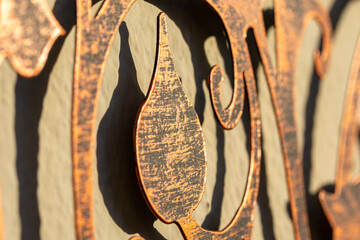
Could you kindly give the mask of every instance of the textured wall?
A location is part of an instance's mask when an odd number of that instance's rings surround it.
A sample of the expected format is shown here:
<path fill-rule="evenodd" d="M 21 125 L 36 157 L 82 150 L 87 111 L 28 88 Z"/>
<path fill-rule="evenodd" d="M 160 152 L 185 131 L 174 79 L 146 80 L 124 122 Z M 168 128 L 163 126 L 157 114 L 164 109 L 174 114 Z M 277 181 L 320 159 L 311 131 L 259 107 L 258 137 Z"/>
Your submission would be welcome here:
<path fill-rule="evenodd" d="M 230 101 L 232 90 L 230 78 L 232 74 L 230 53 L 220 21 L 207 5 L 201 1 L 187 0 L 167 0 L 149 1 L 138 0 L 127 15 L 117 34 L 107 65 L 99 101 L 95 176 L 95 219 L 97 239 L 127 239 L 132 235 L 138 234 L 149 239 L 182 239 L 176 225 L 166 225 L 155 218 L 147 207 L 137 183 L 132 139 L 134 122 L 138 108 L 145 98 L 154 67 L 156 44 L 157 15 L 163 10 L 168 16 L 170 40 L 176 66 L 187 95 L 195 107 L 201 121 L 205 135 L 208 163 L 207 183 L 203 198 L 194 215 L 198 223 L 207 229 L 216 230 L 224 228 L 231 220 L 242 200 L 248 169 L 247 138 L 249 127 L 247 114 L 241 124 L 231 131 L 223 131 L 217 123 L 212 110 L 206 81 L 211 65 L 218 64 L 225 68 L 229 77 L 223 87 L 224 106 Z M 75 5 L 73 0 L 48 1 L 57 18 L 67 31 L 67 36 L 58 41 L 50 54 L 48 63 L 40 76 L 33 79 L 25 79 L 16 75 L 6 60 L 0 67 L 0 172 L 7 239 L 35 240 L 40 239 L 75 239 L 70 135 L 72 80 L 75 44 Z M 334 25 L 334 38 L 333 57 L 328 75 L 320 81 L 314 73 L 313 53 L 320 41 L 320 31 L 315 21 L 310 25 L 303 40 L 297 73 L 297 109 L 299 141 L 304 159 L 305 179 L 309 202 L 310 221 L 315 239 L 329 239 L 329 227 L 324 219 L 315 194 L 324 186 L 331 187 L 334 182 L 339 131 L 347 79 L 357 37 L 360 32 L 360 0 L 318 0 L 323 2 L 329 11 Z M 258 61 L 256 48 L 252 47 L 254 69 L 257 76 L 263 133 L 263 161 L 258 204 L 255 220 L 254 239 L 294 239 L 289 207 L 284 167 L 276 124 L 269 93 L 262 66 Z M 273 21 L 272 2 L 264 2 L 265 19 L 268 26 L 269 45 L 275 61 L 275 39 Z M 94 5 L 94 12 L 101 3 Z M 253 42 L 250 32 L 248 40 Z"/>

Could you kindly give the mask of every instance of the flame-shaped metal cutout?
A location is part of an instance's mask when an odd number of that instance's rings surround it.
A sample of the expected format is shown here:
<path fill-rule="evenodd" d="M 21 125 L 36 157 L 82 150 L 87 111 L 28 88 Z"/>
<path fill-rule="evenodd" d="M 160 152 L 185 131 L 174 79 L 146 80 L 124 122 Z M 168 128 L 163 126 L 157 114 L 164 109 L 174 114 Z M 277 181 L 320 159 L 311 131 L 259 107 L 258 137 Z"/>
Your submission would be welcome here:
<path fill-rule="evenodd" d="M 159 15 L 159 29 L 156 68 L 146 100 L 138 115 L 135 134 L 135 140 L 138 175 L 148 201 L 153 210 L 164 222 L 171 223 L 179 219 L 189 217 L 200 201 L 205 187 L 206 164 L 205 147 L 205 142 L 199 119 L 193 107 L 185 93 L 175 68 L 169 44 L 165 13 Z"/>
<path fill-rule="evenodd" d="M 196 223 L 191 214 L 198 204 L 202 196 L 206 171 L 205 148 L 201 127 L 195 111 L 186 97 L 174 66 L 169 46 L 165 16 L 162 12 L 159 17 L 158 51 L 156 69 L 147 98 L 139 113 L 135 133 L 135 143 L 139 177 L 143 191 L 154 213 L 166 223 L 177 222 L 181 229 L 185 239 L 252 239 L 252 232 L 255 206 L 258 189 L 260 165 L 260 122 L 255 85 L 255 81 L 246 81 L 247 88 L 248 86 L 251 117 L 251 155 L 249 176 L 243 202 L 232 221 L 223 231 L 209 231 L 202 228 Z"/>
<path fill-rule="evenodd" d="M 251 163 L 255 166 L 258 160 L 260 149 L 257 138 L 259 126 L 258 119 L 258 109 L 255 82 L 245 39 L 248 28 L 253 28 L 267 77 L 275 111 L 281 139 L 286 170 L 294 226 L 296 239 L 310 239 L 309 232 L 303 178 L 301 157 L 298 150 L 296 121 L 295 114 L 295 68 L 302 35 L 311 19 L 315 17 L 320 23 L 324 33 L 323 48 L 321 55 L 317 54 L 316 61 L 318 73 L 324 73 L 327 67 L 330 51 L 330 45 L 331 27 L 328 13 L 324 9 L 316 0 L 275 0 L 275 16 L 278 53 L 277 58 L 278 66 L 277 77 L 271 63 L 266 44 L 266 38 L 261 15 L 262 1 L 238 0 L 203 0 L 212 6 L 223 22 L 228 35 L 231 48 L 234 67 L 234 94 L 230 105 L 226 110 L 221 107 L 220 85 L 222 78 L 221 69 L 216 65 L 212 70 L 210 76 L 210 87 L 213 105 L 219 121 L 224 128 L 231 129 L 236 125 L 242 115 L 244 92 L 244 80 L 248 91 L 251 112 L 252 142 L 252 148 Z M 93 172 L 93 161 L 96 111 L 99 97 L 99 91 L 110 47 L 117 29 L 132 5 L 137 0 L 109 0 L 104 2 L 96 17 L 91 16 L 91 0 L 77 0 L 77 44 L 74 80 L 73 121 L 72 126 L 74 177 L 74 186 L 77 232 L 78 239 L 94 239 L 93 206 L 93 192 L 92 188 Z M 256 199 L 257 194 L 257 168 L 250 168 L 249 178 L 244 199 Z M 241 209 L 247 209 L 244 204 L 251 205 L 249 201 L 245 200 Z M 243 225 L 250 224 L 244 220 Z"/>

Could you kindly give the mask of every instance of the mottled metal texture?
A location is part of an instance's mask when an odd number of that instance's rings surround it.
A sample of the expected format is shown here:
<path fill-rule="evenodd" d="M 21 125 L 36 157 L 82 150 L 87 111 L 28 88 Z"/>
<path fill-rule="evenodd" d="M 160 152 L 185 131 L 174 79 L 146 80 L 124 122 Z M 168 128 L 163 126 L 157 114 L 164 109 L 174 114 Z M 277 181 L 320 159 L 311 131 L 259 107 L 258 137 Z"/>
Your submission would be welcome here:
<path fill-rule="evenodd" d="M 91 11 L 91 0 L 77 0 L 77 37 L 74 79 L 72 133 L 75 207 L 77 239 L 94 239 L 93 200 L 93 164 L 95 128 L 95 123 L 98 101 L 100 87 L 110 47 L 112 43 L 117 29 L 131 6 L 137 0 L 128 0 L 116 1 L 110 0 L 105 2 L 96 16 L 92 18 Z M 256 201 L 257 193 L 260 152 L 260 130 L 259 115 L 253 71 L 247 71 L 248 79 L 247 80 L 250 102 L 252 121 L 252 143 L 251 164 L 245 199 L 246 199 L 237 213 L 237 218 L 242 220 L 242 226 L 249 224 L 248 220 L 253 221 L 254 202 Z M 218 74 L 217 68 L 214 68 L 213 73 Z M 240 219 L 240 213 L 245 213 Z M 252 233 L 248 228 L 247 233 Z"/>
<path fill-rule="evenodd" d="M 40 73 L 46 62 L 48 54 L 56 39 L 61 35 L 66 34 L 52 13 L 46 1 L 42 0 L 0 0 L 0 63 L 7 57 L 16 71 L 20 74 L 26 77 L 31 77 Z"/>
<path fill-rule="evenodd" d="M 325 213 L 333 229 L 333 240 L 351 240 L 360 239 L 360 173 L 353 179 L 352 174 L 354 151 L 358 138 L 359 129 L 358 129 L 360 82 L 360 37 L 358 40 L 357 47 L 353 61 L 348 85 L 347 94 L 339 144 L 338 163 L 336 180 L 335 185 L 335 193 L 328 193 L 323 190 L 320 193 L 319 198 Z"/>
<path fill-rule="evenodd" d="M 205 153 L 205 141 L 199 119 L 190 101 L 185 94 L 179 77 L 176 71 L 169 44 L 165 14 L 160 14 L 159 19 L 159 29 L 157 57 L 155 71 L 146 100 L 139 112 L 135 132 L 135 142 L 138 176 L 148 202 L 155 213 L 166 223 L 172 223 L 179 219 L 188 217 L 198 205 L 204 192 L 207 167 Z"/>
<path fill-rule="evenodd" d="M 205 144 L 200 123 L 194 109 L 185 95 L 179 78 L 175 69 L 169 45 L 165 15 L 160 13 L 159 22 L 158 47 L 156 68 L 147 98 L 138 115 L 135 136 L 135 144 L 139 178 L 145 195 L 152 210 L 160 219 L 167 223 L 176 222 L 180 227 L 185 239 L 252 239 L 253 222 L 258 190 L 261 152 L 260 145 L 261 132 L 260 127 L 259 109 L 254 79 L 246 77 L 246 86 L 249 93 L 249 104 L 251 119 L 251 145 L 250 168 L 248 180 L 243 202 L 239 208 L 230 224 L 223 231 L 209 231 L 200 227 L 191 216 L 199 202 L 203 193 L 206 170 Z"/>
<path fill-rule="evenodd" d="M 72 139 L 74 192 L 77 240 L 88 239 L 86 240 L 95 239 L 93 209 L 93 169 L 95 127 L 99 93 L 106 63 L 112 42 L 119 27 L 128 10 L 135 0 L 127 0 L 117 1 L 109 0 L 104 2 L 101 8 L 94 18 L 91 13 L 92 0 L 77 0 L 77 22 L 75 64 L 74 75 L 73 103 L 72 116 Z"/>
<path fill-rule="evenodd" d="M 243 111 L 245 84 L 249 95 L 249 102 L 251 113 L 251 135 L 252 141 L 251 164 L 244 202 L 236 214 L 233 222 L 221 232 L 212 232 L 202 229 L 191 219 L 182 219 L 178 222 L 186 238 L 237 238 L 241 235 L 245 238 L 251 238 L 254 204 L 256 200 L 258 188 L 258 178 L 260 151 L 260 131 L 259 114 L 254 77 L 247 45 L 245 40 L 248 29 L 253 28 L 269 85 L 280 133 L 286 170 L 295 233 L 296 239 L 310 239 L 305 198 L 301 157 L 299 153 L 296 133 L 297 129 L 295 112 L 295 85 L 296 61 L 299 54 L 301 39 L 307 26 L 312 18 L 316 18 L 322 27 L 324 35 L 323 42 L 323 50 L 321 54 L 316 53 L 316 69 L 321 76 L 326 70 L 330 53 L 330 45 L 331 27 L 328 13 L 314 0 L 301 1 L 297 0 L 285 1 L 275 0 L 275 15 L 277 42 L 277 72 L 272 65 L 266 43 L 266 36 L 262 16 L 262 1 L 205 0 L 221 18 L 228 36 L 233 58 L 234 78 L 234 92 L 231 103 L 226 109 L 221 106 L 220 88 L 223 77 L 220 67 L 216 66 L 212 68 L 209 79 L 210 90 L 213 107 L 221 125 L 226 129 L 233 129 L 239 121 Z M 74 176 L 74 183 L 77 235 L 78 239 L 94 239 L 93 206 L 93 155 L 94 151 L 95 123 L 100 86 L 109 52 L 116 31 L 131 6 L 137 0 L 105 1 L 97 15 L 91 16 L 91 0 L 77 0 L 77 41 L 74 80 L 73 121 L 72 129 Z M 164 211 L 156 213 L 165 221 L 171 221 L 163 216 Z M 187 203 L 190 209 L 195 205 Z"/>
<path fill-rule="evenodd" d="M 252 27 L 261 53 L 265 63 L 267 76 L 274 78 L 274 72 L 271 66 L 270 57 L 267 48 L 267 40 L 263 18 L 262 9 L 263 0 L 245 0 L 241 1 L 233 0 L 207 0 L 222 20 L 228 37 L 231 49 L 233 61 L 234 87 L 234 91 L 230 105 L 226 108 L 222 108 L 220 92 L 223 79 L 223 75 L 219 66 L 214 66 L 211 71 L 209 78 L 211 98 L 214 110 L 221 126 L 225 129 L 233 129 L 239 121 L 243 112 L 244 96 L 244 78 L 254 82 L 254 75 L 251 63 L 250 55 L 246 41 L 247 31 Z"/>
<path fill-rule="evenodd" d="M 332 29 L 330 18 L 328 13 L 321 4 L 314 0 L 307 0 L 303 1 L 295 0 L 275 0 L 275 21 L 277 46 L 277 78 L 275 82 L 268 81 L 271 93 L 281 139 L 287 177 L 291 208 L 296 239 L 310 239 L 303 175 L 303 169 L 302 158 L 299 152 L 297 138 L 296 101 L 296 80 L 295 76 L 296 72 L 297 62 L 300 50 L 302 38 L 307 27 L 311 20 L 315 18 L 320 24 L 323 34 L 322 53 L 316 52 L 315 57 L 315 62 L 317 73 L 321 78 L 328 67 L 330 53 Z"/>
<path fill-rule="evenodd" d="M 314 18 L 318 20 L 324 33 L 322 54 L 317 52 L 315 56 L 317 73 L 322 76 L 327 68 L 331 45 L 330 41 L 332 29 L 329 15 L 321 5 L 314 0 L 301 1 L 295 0 L 275 0 L 275 17 L 277 44 L 277 60 L 278 68 L 276 72 L 270 59 L 262 13 L 262 1 L 242 1 L 224 0 L 212 1 L 208 0 L 209 4 L 214 8 L 221 18 L 227 31 L 232 53 L 234 68 L 234 92 L 231 103 L 226 109 L 222 108 L 220 93 L 223 78 L 220 68 L 216 65 L 212 70 L 210 76 L 210 91 L 215 112 L 222 127 L 229 130 L 234 127 L 241 117 L 243 107 L 244 89 L 243 78 L 253 78 L 253 72 L 246 42 L 246 36 L 249 28 L 253 28 L 256 41 L 264 67 L 269 86 L 276 115 L 283 151 L 294 227 L 296 239 L 310 239 L 304 186 L 302 160 L 298 149 L 295 101 L 295 80 L 296 68 L 302 37 L 310 21 Z"/>

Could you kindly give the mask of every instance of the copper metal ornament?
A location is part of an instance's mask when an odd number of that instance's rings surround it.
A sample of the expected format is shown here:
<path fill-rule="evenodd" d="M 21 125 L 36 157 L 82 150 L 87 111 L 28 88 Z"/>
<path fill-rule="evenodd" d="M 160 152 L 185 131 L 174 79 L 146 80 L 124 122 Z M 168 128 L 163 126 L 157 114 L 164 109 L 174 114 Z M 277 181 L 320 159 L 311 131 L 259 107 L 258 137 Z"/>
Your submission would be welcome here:
<path fill-rule="evenodd" d="M 234 61 L 235 89 L 231 104 L 227 109 L 223 109 L 220 102 L 220 84 L 222 80 L 222 74 L 219 67 L 214 67 L 211 72 L 210 83 L 212 102 L 218 118 L 223 127 L 227 129 L 233 128 L 239 120 L 242 114 L 244 93 L 244 78 L 252 101 L 256 101 L 256 90 L 248 51 L 245 40 L 247 28 L 253 27 L 268 80 L 279 127 L 285 161 L 296 239 L 305 239 L 309 238 L 301 160 L 296 139 L 296 126 L 294 106 L 294 97 L 295 65 L 299 49 L 298 44 L 289 44 L 292 42 L 299 43 L 298 37 L 302 35 L 311 17 L 316 17 L 322 24 L 324 31 L 324 49 L 322 55 L 317 55 L 317 69 L 320 74 L 325 71 L 329 54 L 331 30 L 327 13 L 317 4 L 313 4 L 312 1 L 291 1 L 285 2 L 275 1 L 277 27 L 284 30 L 290 28 L 288 37 L 282 30 L 277 30 L 277 39 L 284 46 L 278 48 L 278 78 L 274 75 L 266 45 L 266 37 L 261 15 L 261 4 L 258 0 L 254 5 L 249 1 L 225 1 L 205 0 L 221 17 L 228 34 Z M 110 46 L 117 28 L 135 0 L 105 1 L 96 17 L 91 16 L 91 0 L 77 0 L 77 45 L 74 81 L 73 122 L 73 155 L 75 200 L 77 231 L 78 239 L 94 239 L 93 214 L 93 196 L 92 185 L 93 175 L 94 131 L 99 90 Z M 258 115 L 257 103 L 251 103 L 254 111 L 252 116 L 256 119 Z M 287 21 L 285 13 L 289 13 L 290 23 L 282 23 Z M 256 189 L 253 194 L 258 194 Z"/>
<path fill-rule="evenodd" d="M 169 44 L 165 14 L 161 13 L 159 17 L 159 29 L 157 59 L 155 71 L 146 100 L 138 114 L 135 135 L 136 155 L 139 180 L 152 209 L 164 222 L 171 223 L 190 216 L 199 203 L 204 191 L 207 168 L 205 153 L 205 141 L 199 119 L 190 101 L 186 96 L 179 77 L 176 72 Z"/>
<path fill-rule="evenodd" d="M 136 0 L 111 0 L 105 1 L 97 15 L 94 18 L 91 13 L 92 0 L 77 0 L 77 17 L 76 46 L 74 74 L 73 104 L 72 111 L 72 147 L 74 192 L 76 225 L 76 234 L 78 240 L 86 239 L 91 240 L 95 239 L 93 208 L 93 173 L 94 143 L 96 118 L 99 94 L 106 63 L 109 54 L 110 48 L 120 24 L 131 6 Z"/>
<path fill-rule="evenodd" d="M 335 193 L 327 193 L 324 189 L 320 193 L 319 198 L 325 213 L 333 229 L 333 240 L 355 240 L 360 239 L 360 173 L 352 179 L 353 157 L 354 149 L 357 142 L 359 130 L 358 128 L 360 92 L 360 39 L 359 37 L 355 54 L 353 61 L 349 80 L 343 120 L 341 130 L 341 134 L 339 144 L 338 163 L 335 187 Z"/>
<path fill-rule="evenodd" d="M 258 190 L 261 152 L 260 145 L 260 137 L 261 133 L 258 103 L 254 81 L 247 80 L 246 85 L 249 95 L 251 122 L 251 154 L 249 175 L 243 202 L 230 224 L 223 231 L 209 231 L 202 228 L 195 222 L 191 215 L 200 201 L 205 185 L 206 167 L 205 144 L 199 120 L 195 111 L 184 93 L 180 79 L 176 73 L 169 45 L 165 14 L 161 13 L 159 19 L 158 46 L 156 68 L 146 100 L 139 112 L 135 132 L 135 144 L 138 174 L 144 194 L 153 212 L 163 221 L 167 223 L 177 223 L 186 239 L 252 239 L 252 234 L 254 215 Z"/>
<path fill-rule="evenodd" d="M 317 73 L 322 76 L 327 68 L 330 51 L 332 30 L 329 15 L 321 5 L 314 0 L 301 1 L 297 0 L 275 0 L 275 15 L 277 42 L 277 60 L 278 64 L 277 77 L 271 61 L 267 45 L 267 40 L 262 13 L 262 1 L 206 0 L 216 10 L 223 22 L 228 36 L 232 52 L 234 68 L 234 93 L 230 105 L 224 110 L 221 105 L 220 89 L 223 78 L 220 68 L 216 65 L 212 70 L 210 76 L 210 91 L 214 110 L 222 127 L 229 130 L 234 127 L 241 117 L 243 106 L 243 72 L 248 72 L 252 74 L 252 69 L 246 41 L 246 35 L 249 28 L 253 28 L 255 37 L 264 67 L 272 98 L 281 139 L 286 170 L 289 193 L 296 239 L 310 239 L 302 167 L 302 160 L 298 149 L 297 136 L 297 127 L 295 113 L 295 81 L 296 65 L 302 36 L 311 19 L 316 18 L 322 27 L 324 35 L 322 55 L 317 52 L 315 56 Z"/>
<path fill-rule="evenodd" d="M 72 135 L 74 194 L 75 203 L 76 225 L 77 239 L 94 239 L 93 200 L 93 162 L 96 114 L 98 105 L 99 91 L 110 47 L 114 39 L 117 29 L 132 5 L 137 0 L 121 0 L 117 1 L 111 0 L 105 1 L 95 17 L 91 15 L 92 0 L 77 0 L 77 30 L 76 51 L 74 75 L 74 85 L 72 119 Z M 256 95 L 251 97 L 251 104 L 253 120 L 252 130 L 254 150 L 252 156 L 254 166 L 250 171 L 247 196 L 255 201 L 257 196 L 258 174 L 258 169 L 257 167 L 260 151 L 258 140 L 259 116 Z M 254 81 L 248 87 L 252 92 L 256 93 Z M 252 72 L 248 71 L 247 75 L 252 76 Z M 252 178 L 251 173 L 257 176 Z M 246 205 L 251 205 L 249 200 Z M 250 189 L 256 189 L 256 191 L 250 191 Z"/>
<path fill-rule="evenodd" d="M 251 61 L 246 40 L 247 32 L 251 27 L 254 31 L 255 37 L 260 50 L 261 55 L 264 60 L 265 70 L 268 77 L 273 79 L 275 77 L 273 68 L 271 64 L 269 52 L 267 48 L 267 40 L 263 18 L 262 9 L 263 0 L 244 0 L 240 1 L 236 0 L 206 0 L 221 18 L 227 33 L 231 49 L 233 61 L 234 85 L 234 91 L 230 105 L 225 110 L 221 104 L 221 99 L 220 92 L 223 79 L 223 75 L 219 66 L 214 66 L 211 71 L 209 78 L 211 99 L 215 112 L 221 126 L 225 129 L 233 129 L 239 121 L 243 112 L 244 96 L 244 78 L 249 77 L 253 82 L 253 70 L 251 65 Z"/>
<path fill-rule="evenodd" d="M 43 0 L 0 0 L 0 62 L 7 57 L 16 71 L 20 74 L 26 77 L 32 77 L 39 74 L 43 68 L 47 59 L 49 51 L 58 37 L 65 34 L 65 32 L 56 19 L 49 7 L 47 2 Z"/>
<path fill-rule="evenodd" d="M 319 76 L 323 76 L 327 69 L 330 55 L 332 30 L 330 18 L 328 13 L 321 4 L 314 0 L 275 0 L 275 22 L 277 54 L 277 62 L 278 68 L 276 82 L 268 81 L 275 111 L 281 140 L 286 171 L 290 202 L 294 228 L 296 239 L 310 239 L 303 175 L 303 166 L 301 154 L 299 152 L 297 139 L 296 102 L 296 91 L 295 93 L 296 80 L 295 76 L 296 72 L 297 61 L 301 45 L 301 41 L 305 31 L 310 21 L 314 18 L 319 22 L 323 33 L 323 48 L 321 54 L 316 51 L 315 58 L 316 69 Z"/>

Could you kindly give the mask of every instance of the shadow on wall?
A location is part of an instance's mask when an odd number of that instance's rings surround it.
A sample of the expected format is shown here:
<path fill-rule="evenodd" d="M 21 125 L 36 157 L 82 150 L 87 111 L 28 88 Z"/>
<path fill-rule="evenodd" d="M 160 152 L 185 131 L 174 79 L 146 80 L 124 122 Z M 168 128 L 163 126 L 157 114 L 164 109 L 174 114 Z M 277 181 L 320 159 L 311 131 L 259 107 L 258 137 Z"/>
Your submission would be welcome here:
<path fill-rule="evenodd" d="M 108 109 L 100 123 L 97 139 L 97 150 L 99 181 L 101 191 L 107 208 L 113 219 L 121 229 L 130 234 L 138 233 L 143 237 L 153 239 L 164 239 L 152 226 L 156 219 L 151 213 L 145 202 L 138 186 L 135 170 L 135 156 L 133 152 L 133 129 L 138 109 L 145 99 L 138 85 L 135 66 L 128 42 L 128 33 L 125 22 L 121 24 L 120 31 L 121 38 L 119 80 L 114 92 Z M 196 82 L 196 93 L 194 106 L 201 123 L 203 123 L 205 104 L 211 104 L 205 102 L 205 92 L 209 90 L 203 88 L 204 80 L 207 84 L 208 75 L 211 68 L 206 55 L 204 47 L 205 41 L 211 36 L 216 36 L 220 51 L 226 63 L 226 71 L 233 84 L 231 58 L 221 22 L 216 15 L 204 1 L 175 1 L 170 5 L 167 0 L 149 1 L 162 10 L 172 19 L 182 32 L 182 35 L 190 49 L 194 71 L 194 78 Z M 213 197 L 211 201 L 211 210 L 202 224 L 205 229 L 214 230 L 219 230 L 222 204 L 224 195 L 224 182 L 226 170 L 224 151 L 224 132 L 218 124 L 216 128 L 217 146 L 216 183 L 213 190 Z M 243 123 L 249 137 L 249 111 L 245 108 Z M 271 214 L 266 215 L 271 218 Z"/>
<path fill-rule="evenodd" d="M 159 8 L 167 14 L 175 23 L 181 31 L 182 35 L 190 50 L 192 63 L 194 67 L 194 77 L 196 85 L 196 92 L 194 106 L 202 125 L 204 118 L 204 114 L 205 104 L 212 104 L 205 101 L 205 91 L 209 91 L 209 88 L 203 89 L 204 81 L 208 87 L 208 82 L 207 82 L 211 67 L 212 67 L 208 61 L 204 47 L 205 42 L 210 36 L 215 36 L 217 40 L 219 49 L 224 59 L 226 67 L 224 70 L 233 84 L 233 78 L 231 54 L 227 46 L 226 37 L 223 31 L 223 26 L 220 19 L 204 1 L 180 0 L 175 0 L 175 4 L 169 4 L 167 0 L 151 1 L 153 0 L 146 0 Z M 216 126 L 217 148 L 216 181 L 213 191 L 211 202 L 211 209 L 201 226 L 206 229 L 211 230 L 220 230 L 221 208 L 224 196 L 224 189 L 226 168 L 224 150 L 225 142 L 224 135 L 224 131 L 218 123 Z"/>
<path fill-rule="evenodd" d="M 50 74 L 57 59 L 66 37 L 67 36 L 58 38 L 49 54 L 48 60 L 43 70 L 38 77 L 30 78 L 25 78 L 18 75 L 15 90 L 15 126 L 16 148 L 16 168 L 19 185 L 19 207 L 21 226 L 21 240 L 40 240 L 40 229 L 41 221 L 39 213 L 39 205 L 37 197 L 37 191 L 38 183 L 37 179 L 38 165 L 39 141 L 39 123 L 42 112 L 43 102 L 47 89 Z M 72 0 L 57 0 L 54 6 L 53 11 L 55 16 L 68 34 L 75 23 L 75 2 Z"/>
<path fill-rule="evenodd" d="M 138 109 L 145 99 L 137 83 L 136 71 L 128 42 L 128 33 L 125 22 L 121 24 L 120 31 L 121 41 L 119 79 L 118 84 L 114 91 L 109 108 L 100 123 L 97 140 L 97 149 L 99 180 L 100 188 L 106 205 L 111 216 L 121 229 L 130 234 L 138 233 L 143 237 L 150 239 L 165 239 L 153 227 L 153 223 L 156 219 L 152 214 L 140 192 L 135 171 L 135 156 L 133 150 L 133 129 Z M 164 11 L 179 27 L 183 32 L 183 36 L 190 49 L 195 72 L 196 86 L 196 99 L 194 105 L 202 124 L 204 118 L 205 98 L 203 86 L 203 81 L 207 81 L 208 75 L 211 67 L 208 62 L 204 48 L 205 40 L 210 36 L 221 36 L 224 41 L 220 45 L 222 51 L 227 58 L 227 66 L 231 67 L 231 61 L 222 30 L 221 24 L 207 5 L 200 1 L 175 1 L 171 5 L 165 0 L 155 1 L 148 1 Z M 215 230 L 219 229 L 224 186 L 225 169 L 224 150 L 224 131 L 217 125 L 218 155 L 216 182 L 212 202 L 212 209 L 202 226 L 208 229 Z M 215 27 L 214 29 L 205 26 Z M 226 72 L 231 72 L 228 68 Z"/>
<path fill-rule="evenodd" d="M 145 98 L 138 85 L 135 66 L 128 41 L 129 34 L 125 23 L 122 23 L 119 32 L 121 39 L 119 79 L 111 100 L 110 105 L 100 123 L 97 138 L 97 150 L 99 183 L 101 192 L 106 206 L 113 219 L 120 228 L 129 234 L 137 233 L 148 239 L 165 239 L 153 226 L 153 222 L 157 220 L 148 207 L 141 193 L 136 176 L 133 143 L 133 129 L 137 112 Z M 37 175 L 38 167 L 39 135 L 38 131 L 44 97 L 46 92 L 50 74 L 66 37 L 62 37 L 55 44 L 49 55 L 49 59 L 43 71 L 38 77 L 27 80 L 18 75 L 15 91 L 15 128 L 17 155 L 16 160 L 16 167 L 19 184 L 19 202 L 21 225 L 21 240 L 40 240 L 40 229 L 41 221 L 39 213 L 37 194 Z M 182 31 L 183 36 L 190 49 L 195 73 L 196 89 L 195 108 L 202 124 L 204 120 L 204 111 L 206 103 L 203 84 L 207 79 L 211 67 L 205 53 L 204 44 L 207 38 L 216 35 L 220 51 L 225 61 L 227 75 L 233 81 L 231 57 L 222 28 L 221 22 L 204 1 L 182 0 L 174 0 L 170 5 L 168 0 L 146 0 L 163 10 L 178 26 Z M 319 85 L 318 78 L 314 72 L 311 84 L 306 109 L 306 122 L 305 141 L 303 153 L 304 159 L 304 171 L 311 228 L 314 239 L 331 238 L 331 230 L 324 216 L 316 196 L 309 194 L 313 121 Z M 213 190 L 213 197 L 211 201 L 211 210 L 202 225 L 205 229 L 218 230 L 220 226 L 221 208 L 224 195 L 224 182 L 226 170 L 224 151 L 225 140 L 223 131 L 218 124 L 216 128 L 217 144 L 217 164 L 216 183 Z M 260 209 L 263 228 L 264 239 L 275 239 L 273 228 L 273 219 L 268 197 L 266 179 L 266 167 L 264 157 L 262 162 L 260 188 L 258 201 Z M 71 30 L 75 23 L 75 0 L 57 0 L 53 10 L 56 17 L 67 33 Z M 337 22 L 348 1 L 336 0 L 330 12 L 335 34 Z M 252 45 L 250 51 L 255 72 L 260 61 L 256 46 Z M 273 12 L 264 12 L 265 21 L 267 28 L 273 25 Z M 248 120 L 245 116 L 242 121 L 249 137 L 249 129 Z M 255 40 L 249 35 L 249 46 Z"/>
<path fill-rule="evenodd" d="M 145 99 L 144 95 L 140 89 L 137 80 L 136 71 L 131 51 L 128 44 L 129 33 L 125 22 L 123 22 L 119 30 L 121 39 L 119 76 L 118 83 L 114 91 L 109 107 L 106 112 L 100 123 L 97 135 L 97 165 L 100 189 L 106 206 L 111 216 L 115 222 L 121 229 L 129 234 L 133 234 L 138 233 L 142 236 L 148 239 L 164 239 L 153 226 L 153 223 L 156 219 L 147 206 L 139 187 L 136 174 L 136 165 L 133 144 L 133 130 L 138 109 Z"/>
<path fill-rule="evenodd" d="M 259 190 L 258 197 L 258 203 L 261 217 L 262 231 L 264 239 L 269 240 L 275 239 L 273 216 L 272 211 L 270 207 L 270 202 L 267 185 L 266 167 L 267 165 L 266 154 L 262 154 L 260 176 Z M 261 63 L 261 59 L 259 51 L 254 34 L 253 30 L 249 29 L 247 33 L 247 42 L 249 49 L 250 55 L 256 81 L 258 84 L 257 76 L 258 68 Z M 272 27 L 274 26 L 274 9 L 267 9 L 263 11 L 263 15 L 265 26 L 266 33 Z"/>

